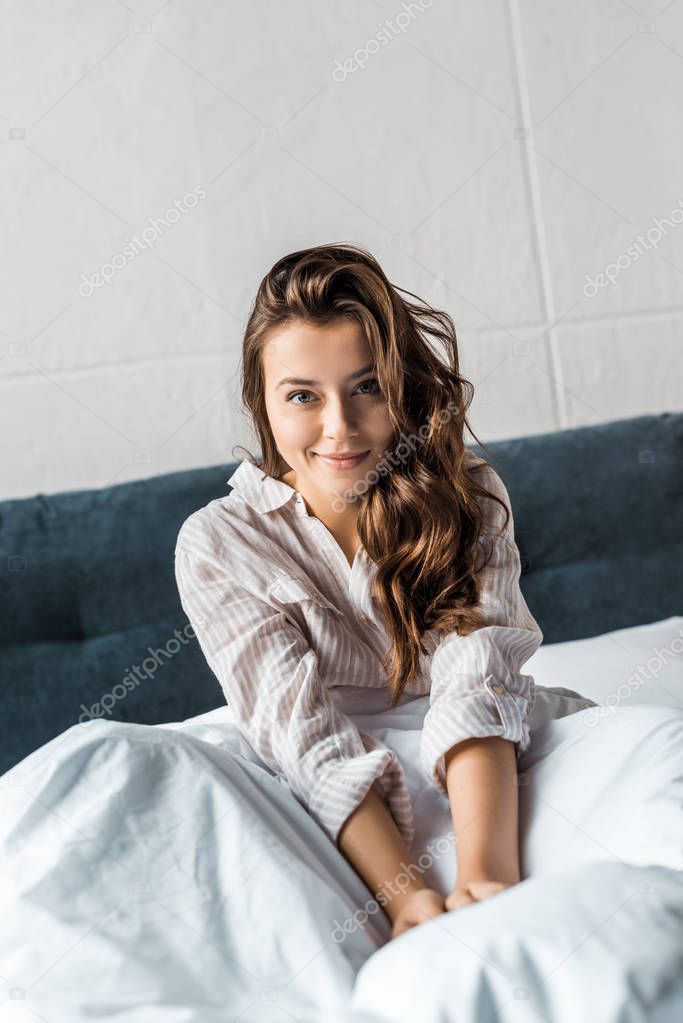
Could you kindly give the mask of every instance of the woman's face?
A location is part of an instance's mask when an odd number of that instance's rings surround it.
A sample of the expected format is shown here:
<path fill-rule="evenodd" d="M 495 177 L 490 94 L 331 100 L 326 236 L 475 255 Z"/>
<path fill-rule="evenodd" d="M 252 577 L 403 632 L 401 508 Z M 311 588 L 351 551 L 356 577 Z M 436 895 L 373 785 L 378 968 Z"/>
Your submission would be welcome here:
<path fill-rule="evenodd" d="M 293 470 L 296 488 L 304 493 L 330 496 L 341 493 L 366 475 L 378 462 L 391 443 L 393 433 L 386 404 L 374 374 L 371 349 L 360 326 L 355 320 L 341 318 L 323 328 L 300 321 L 286 325 L 273 333 L 263 350 L 266 408 L 275 442 L 283 458 Z M 349 452 L 364 456 L 354 463 L 329 462 L 324 456 Z"/>

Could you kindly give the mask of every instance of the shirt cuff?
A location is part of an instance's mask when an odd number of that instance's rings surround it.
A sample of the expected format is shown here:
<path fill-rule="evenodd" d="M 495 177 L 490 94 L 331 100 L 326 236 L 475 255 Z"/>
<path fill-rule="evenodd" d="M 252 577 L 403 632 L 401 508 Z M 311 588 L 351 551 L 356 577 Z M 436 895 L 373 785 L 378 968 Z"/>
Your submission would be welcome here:
<path fill-rule="evenodd" d="M 509 673 L 502 678 L 489 675 L 479 684 L 472 683 L 466 691 L 459 685 L 458 690 L 444 693 L 429 709 L 424 720 L 420 747 L 422 767 L 425 773 L 443 794 L 448 796 L 445 768 L 445 754 L 456 744 L 469 738 L 497 736 L 515 742 L 517 759 L 525 752 L 530 743 L 528 719 L 535 700 L 536 687 L 532 676 L 519 673 Z"/>
<path fill-rule="evenodd" d="M 349 759 L 338 760 L 328 766 L 317 782 L 306 803 L 308 811 L 325 831 L 336 845 L 341 828 L 349 816 L 362 802 L 374 782 L 378 782 L 394 820 L 408 847 L 411 847 L 415 834 L 412 801 L 406 782 L 404 772 L 396 753 L 385 746 Z"/>

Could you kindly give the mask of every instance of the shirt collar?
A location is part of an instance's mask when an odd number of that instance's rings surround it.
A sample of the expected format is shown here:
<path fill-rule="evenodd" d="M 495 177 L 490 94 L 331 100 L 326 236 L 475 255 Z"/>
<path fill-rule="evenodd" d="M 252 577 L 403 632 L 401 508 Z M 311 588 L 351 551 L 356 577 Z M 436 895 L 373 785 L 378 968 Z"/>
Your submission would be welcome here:
<path fill-rule="evenodd" d="M 261 513 L 272 511 L 280 507 L 287 502 L 297 498 L 297 491 L 287 484 L 268 475 L 254 463 L 247 459 L 243 459 L 227 483 L 245 497 L 249 504 Z"/>
<path fill-rule="evenodd" d="M 234 489 L 246 499 L 252 507 L 261 513 L 272 511 L 284 505 L 288 502 L 294 501 L 294 509 L 302 516 L 309 515 L 300 493 L 284 482 L 267 475 L 256 464 L 244 458 L 227 482 Z M 350 591 L 355 601 L 363 612 L 372 616 L 375 612 L 373 605 L 372 586 L 377 569 L 376 565 L 362 548 L 360 562 L 364 567 L 366 577 L 356 573 L 351 575 Z"/>

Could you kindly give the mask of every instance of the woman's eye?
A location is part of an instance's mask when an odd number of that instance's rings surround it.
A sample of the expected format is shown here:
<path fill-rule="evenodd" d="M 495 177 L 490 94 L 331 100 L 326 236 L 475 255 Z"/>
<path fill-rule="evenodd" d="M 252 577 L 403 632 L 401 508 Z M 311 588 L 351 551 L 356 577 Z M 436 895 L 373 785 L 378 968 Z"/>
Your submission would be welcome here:
<path fill-rule="evenodd" d="M 374 393 L 378 393 L 379 387 L 378 381 L 374 378 L 370 378 L 360 383 L 359 388 L 367 384 L 374 384 L 378 390 Z"/>
<path fill-rule="evenodd" d="M 301 402 L 292 400 L 301 395 L 309 395 L 313 392 L 307 391 L 297 391 L 288 396 L 287 401 L 291 402 L 296 405 L 304 405 L 312 403 L 308 401 Z M 357 389 L 369 384 L 375 384 L 376 392 L 360 392 L 363 393 L 379 393 L 379 385 L 376 378 L 369 378 L 363 381 L 359 384 Z"/>
<path fill-rule="evenodd" d="M 312 392 L 302 391 L 298 391 L 288 396 L 287 401 L 291 402 L 295 404 L 301 404 L 303 403 L 298 402 L 292 400 L 302 394 L 309 394 Z M 309 402 L 302 402 L 307 405 Z"/>

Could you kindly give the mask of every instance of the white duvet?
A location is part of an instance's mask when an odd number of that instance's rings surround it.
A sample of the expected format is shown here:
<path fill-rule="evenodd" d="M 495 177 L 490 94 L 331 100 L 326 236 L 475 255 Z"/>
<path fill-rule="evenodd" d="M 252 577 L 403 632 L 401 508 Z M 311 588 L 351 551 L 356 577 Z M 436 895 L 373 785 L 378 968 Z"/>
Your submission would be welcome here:
<path fill-rule="evenodd" d="M 609 657 L 612 646 L 646 652 L 683 634 L 683 618 L 593 639 L 590 679 L 583 650 L 580 679 L 565 672 L 572 644 L 565 644 L 562 682 L 609 708 L 602 714 L 565 705 L 551 721 L 538 716 L 529 750 L 520 761 L 520 834 L 523 882 L 494 897 L 441 916 L 389 942 L 390 924 L 359 877 L 290 792 L 285 780 L 268 772 L 241 738 L 226 707 L 174 725 L 144 726 L 102 720 L 74 726 L 32 754 L 0 779 L 0 1021 L 67 1023 L 114 1021 L 300 1023 L 486 1023 L 528 1020 L 558 1023 L 680 1023 L 683 1011 L 683 657 L 676 651 L 654 680 L 668 698 L 653 701 L 651 685 L 609 699 L 624 674 Z M 448 891 L 456 876 L 449 802 L 424 778 L 419 765 L 419 727 L 428 705 L 427 696 L 382 714 L 351 714 L 358 725 L 398 751 L 413 798 L 417 831 L 410 861 L 430 885 Z M 552 648 L 542 648 L 524 667 L 539 683 L 538 715 L 553 699 Z"/>

